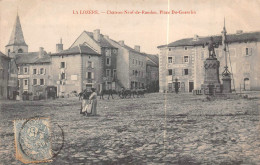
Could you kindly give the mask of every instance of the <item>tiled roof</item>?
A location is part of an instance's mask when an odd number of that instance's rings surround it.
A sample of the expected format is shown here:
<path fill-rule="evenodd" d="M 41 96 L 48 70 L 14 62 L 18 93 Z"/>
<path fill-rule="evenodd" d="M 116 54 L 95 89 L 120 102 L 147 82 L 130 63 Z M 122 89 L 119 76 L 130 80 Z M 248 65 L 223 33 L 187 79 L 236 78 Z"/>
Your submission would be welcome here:
<path fill-rule="evenodd" d="M 93 50 L 89 47 L 85 45 L 78 45 L 80 46 L 75 46 L 71 48 L 64 50 L 58 53 L 54 53 L 50 55 L 70 55 L 79 54 L 94 55 L 99 55 L 98 53 Z"/>
<path fill-rule="evenodd" d="M 99 45 L 102 47 L 116 48 L 112 45 L 105 39 L 103 34 L 100 34 L 100 42 L 98 42 L 94 39 L 93 32 L 83 31 L 86 33 Z"/>
<path fill-rule="evenodd" d="M 39 58 L 39 52 L 30 52 L 26 53 L 20 53 L 15 55 L 16 64 L 30 64 L 45 63 L 49 63 L 51 62 L 50 55 L 45 52 L 43 57 L 41 58 Z"/>
<path fill-rule="evenodd" d="M 179 40 L 178 40 L 167 45 L 163 45 L 157 47 L 159 48 L 168 46 L 169 47 L 187 46 L 197 46 L 207 44 L 205 43 L 209 42 L 211 36 L 207 36 L 209 37 L 199 37 L 198 40 L 194 41 L 193 38 L 187 38 Z M 227 35 L 227 37 L 226 38 L 228 43 L 240 42 L 255 41 L 260 41 L 260 32 L 247 32 L 249 33 L 233 34 Z M 222 40 L 222 36 L 220 35 L 216 36 L 212 36 L 215 43 L 217 43 L 221 44 Z"/>

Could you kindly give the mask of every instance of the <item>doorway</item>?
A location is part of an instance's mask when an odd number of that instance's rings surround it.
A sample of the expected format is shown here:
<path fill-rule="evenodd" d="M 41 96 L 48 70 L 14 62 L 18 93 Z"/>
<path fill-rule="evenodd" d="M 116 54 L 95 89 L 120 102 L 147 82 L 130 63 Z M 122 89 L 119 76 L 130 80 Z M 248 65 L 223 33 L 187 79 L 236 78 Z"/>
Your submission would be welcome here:
<path fill-rule="evenodd" d="M 250 89 L 250 82 L 249 78 L 244 78 L 244 90 L 249 91 Z"/>
<path fill-rule="evenodd" d="M 189 82 L 189 92 L 192 92 L 194 88 L 194 82 Z"/>

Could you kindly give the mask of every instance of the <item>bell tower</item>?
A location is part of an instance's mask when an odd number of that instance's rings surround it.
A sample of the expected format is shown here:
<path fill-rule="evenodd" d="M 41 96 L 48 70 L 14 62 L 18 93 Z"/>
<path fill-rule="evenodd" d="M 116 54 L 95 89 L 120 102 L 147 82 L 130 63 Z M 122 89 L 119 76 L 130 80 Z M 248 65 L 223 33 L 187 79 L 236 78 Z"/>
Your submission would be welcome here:
<path fill-rule="evenodd" d="M 15 54 L 22 53 L 28 53 L 28 46 L 25 42 L 21 25 L 18 13 L 16 19 L 16 20 L 13 28 L 9 42 L 5 47 L 6 47 L 6 54 L 11 57 Z"/>

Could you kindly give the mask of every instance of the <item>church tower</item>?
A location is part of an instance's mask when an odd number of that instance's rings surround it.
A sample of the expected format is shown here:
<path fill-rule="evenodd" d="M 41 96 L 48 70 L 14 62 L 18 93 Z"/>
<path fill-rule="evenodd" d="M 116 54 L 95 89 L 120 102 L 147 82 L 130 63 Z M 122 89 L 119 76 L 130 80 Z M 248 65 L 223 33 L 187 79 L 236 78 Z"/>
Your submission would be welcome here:
<path fill-rule="evenodd" d="M 19 16 L 17 13 L 16 21 L 13 28 L 9 42 L 5 47 L 6 47 L 6 54 L 11 57 L 12 55 L 10 54 L 24 53 L 28 53 L 28 46 L 25 42 L 21 25 L 19 17 Z"/>

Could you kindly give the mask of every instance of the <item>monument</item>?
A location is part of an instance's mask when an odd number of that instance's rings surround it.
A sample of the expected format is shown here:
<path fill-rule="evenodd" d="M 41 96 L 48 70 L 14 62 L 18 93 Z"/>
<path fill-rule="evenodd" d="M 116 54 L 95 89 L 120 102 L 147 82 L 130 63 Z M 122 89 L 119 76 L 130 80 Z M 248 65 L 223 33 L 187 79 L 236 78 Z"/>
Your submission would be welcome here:
<path fill-rule="evenodd" d="M 223 88 L 222 93 L 228 94 L 226 93 L 231 93 L 231 74 L 228 69 L 227 60 L 227 48 L 228 48 L 226 40 L 226 35 L 227 31 L 226 33 L 225 22 L 225 18 L 224 21 L 224 25 L 222 33 L 222 42 L 223 48 L 225 55 L 225 65 L 224 70 L 222 74 Z"/>
<path fill-rule="evenodd" d="M 214 95 L 218 93 L 222 93 L 220 81 L 219 76 L 219 72 L 220 62 L 217 60 L 214 48 L 215 48 L 213 37 L 210 37 L 210 40 L 208 46 L 209 53 L 209 57 L 204 61 L 204 65 L 205 73 L 204 82 L 201 86 L 201 87 L 203 94 L 208 95 Z"/>

